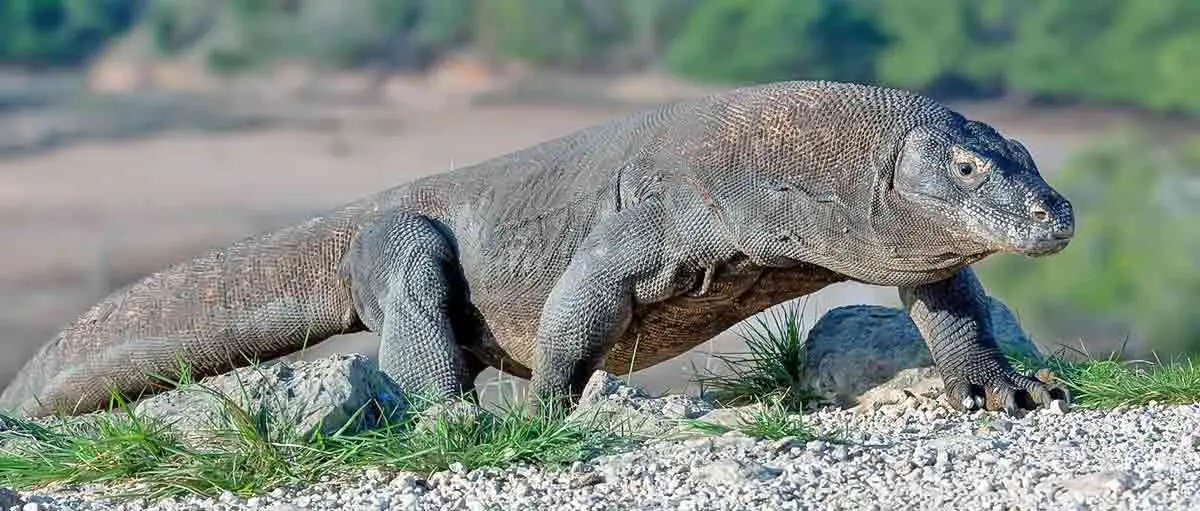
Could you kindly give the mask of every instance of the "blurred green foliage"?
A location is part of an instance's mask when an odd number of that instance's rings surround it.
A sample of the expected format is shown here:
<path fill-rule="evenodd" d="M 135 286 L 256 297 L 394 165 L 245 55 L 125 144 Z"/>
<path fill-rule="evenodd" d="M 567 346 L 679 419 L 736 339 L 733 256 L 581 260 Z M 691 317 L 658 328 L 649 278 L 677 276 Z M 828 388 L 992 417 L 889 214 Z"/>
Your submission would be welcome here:
<path fill-rule="evenodd" d="M 1007 71 L 1009 89 L 1055 97 L 1139 105 L 1150 109 L 1200 112 L 1200 101 L 1192 85 L 1200 76 L 1200 3 L 1190 0 L 1135 1 L 1131 0 L 1092 0 L 1088 2 L 1057 1 L 1031 2 L 1017 23 L 1010 67 Z"/>
<path fill-rule="evenodd" d="M 865 12 L 854 2 L 839 0 L 815 0 L 799 2 L 791 0 L 709 0 L 700 3 L 687 19 L 678 36 L 671 41 L 665 56 L 666 64 L 674 71 L 697 78 L 721 81 L 758 82 L 790 79 L 800 77 L 816 79 L 868 80 L 872 75 L 872 63 L 882 44 L 882 37 Z"/>
<path fill-rule="evenodd" d="M 475 25 L 475 46 L 497 56 L 517 58 L 534 64 L 569 69 L 625 69 L 650 65 L 656 61 L 665 44 L 677 34 L 686 19 L 681 13 L 689 13 L 704 0 L 481 0 L 477 4 L 478 19 Z"/>
<path fill-rule="evenodd" d="M 105 42 L 130 26 L 138 9 L 138 3 L 127 0 L 0 0 L 0 61 L 35 66 L 72 65 L 80 63 L 100 49 Z"/>
<path fill-rule="evenodd" d="M 1115 132 L 1072 157 L 1062 171 L 1049 181 L 1073 202 L 1077 220 L 1077 237 L 1064 251 L 1054 256 L 1035 260 L 1008 255 L 994 256 L 976 265 L 979 276 L 992 294 L 1015 305 L 1021 321 L 1070 343 L 1081 325 L 1098 325 L 1118 341 L 1126 332 L 1149 341 L 1158 350 L 1200 351 L 1200 315 L 1193 313 L 1200 296 L 1200 232 L 1195 223 L 1200 213 L 1200 138 L 1166 145 L 1141 132 L 1126 129 Z"/>
<path fill-rule="evenodd" d="M 626 38 L 622 2 L 592 2 L 568 0 L 492 0 L 479 3 L 480 21 L 476 27 L 481 43 L 497 52 L 543 65 L 572 68 L 577 68 L 600 59 L 622 40 Z"/>
<path fill-rule="evenodd" d="M 520 59 L 539 66 L 581 70 L 618 70 L 659 67 L 693 78 L 717 82 L 754 82 L 800 78 L 867 81 L 950 95 L 1013 95 L 1049 101 L 1081 101 L 1134 106 L 1153 111 L 1200 113 L 1200 94 L 1193 94 L 1193 84 L 1200 81 L 1200 2 L 1191 0 L 614 0 L 3 0 L 0 4 L 0 63 L 74 65 L 93 55 L 100 46 L 138 21 L 152 32 L 159 50 L 169 53 L 200 51 L 217 69 L 233 71 L 284 58 L 300 58 L 335 66 L 386 65 L 408 67 L 425 65 L 448 51 L 468 47 L 496 57 Z"/>
<path fill-rule="evenodd" d="M 918 89 L 950 90 L 965 93 L 993 93 L 1000 89 L 1004 81 L 1008 55 L 1013 50 L 1012 25 L 1020 19 L 1019 14 L 1033 2 L 1005 0 L 892 0 L 872 2 L 873 18 L 889 42 L 876 62 L 875 70 L 881 80 L 897 86 Z M 1046 0 L 1055 4 L 1059 0 Z"/>
<path fill-rule="evenodd" d="M 474 8 L 473 0 L 339 0 L 335 2 L 310 0 L 150 0 L 145 19 L 159 51 L 170 54 L 200 51 L 216 71 L 238 71 L 279 59 L 302 59 L 339 67 L 379 63 L 406 66 L 422 65 L 455 44 L 467 39 Z"/>

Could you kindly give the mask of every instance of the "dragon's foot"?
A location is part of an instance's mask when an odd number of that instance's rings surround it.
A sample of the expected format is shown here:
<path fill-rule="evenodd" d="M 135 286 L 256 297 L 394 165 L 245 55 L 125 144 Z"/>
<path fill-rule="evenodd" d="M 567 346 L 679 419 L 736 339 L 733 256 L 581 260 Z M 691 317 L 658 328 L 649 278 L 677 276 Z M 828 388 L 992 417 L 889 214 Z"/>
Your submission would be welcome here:
<path fill-rule="evenodd" d="M 989 378 L 946 378 L 945 395 L 954 409 L 960 411 L 972 411 L 982 409 L 993 411 L 1001 410 L 1010 415 L 1016 415 L 1022 411 L 1036 409 L 1040 407 L 1050 408 L 1055 401 L 1059 401 L 1064 407 L 1070 403 L 1070 394 L 1066 388 L 1055 382 L 1054 376 L 1047 371 L 1040 371 L 1037 378 L 1026 376 L 1010 369 L 997 371 Z"/>

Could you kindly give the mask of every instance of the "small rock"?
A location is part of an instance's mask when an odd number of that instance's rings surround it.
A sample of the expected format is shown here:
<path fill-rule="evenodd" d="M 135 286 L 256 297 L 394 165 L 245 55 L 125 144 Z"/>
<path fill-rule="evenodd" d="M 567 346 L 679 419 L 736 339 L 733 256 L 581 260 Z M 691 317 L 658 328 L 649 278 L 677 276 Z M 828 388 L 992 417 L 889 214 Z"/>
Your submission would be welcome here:
<path fill-rule="evenodd" d="M 815 440 L 807 442 L 805 446 L 806 450 L 811 453 L 818 454 L 822 453 L 826 450 L 827 446 L 827 442 L 820 440 Z"/>
<path fill-rule="evenodd" d="M 365 469 L 363 473 L 363 477 L 367 480 L 374 482 L 383 482 L 386 478 L 386 476 L 379 468 L 373 467 Z"/>
<path fill-rule="evenodd" d="M 714 443 L 711 437 L 703 436 L 705 437 L 700 437 L 688 439 L 683 442 L 683 446 L 687 448 L 706 452 L 710 450 L 714 447 Z"/>
<path fill-rule="evenodd" d="M 1108 492 L 1123 492 L 1132 486 L 1132 475 L 1123 471 L 1105 471 L 1086 475 L 1064 481 L 1060 485 L 1065 489 L 1074 493 L 1089 495 L 1102 494 Z"/>
<path fill-rule="evenodd" d="M 627 386 L 624 382 L 614 375 L 605 371 L 598 370 L 593 372 L 579 398 L 576 408 L 582 407 L 586 408 L 594 405 L 599 401 L 609 396 L 628 394 L 632 397 L 650 397 L 638 387 Z"/>
<path fill-rule="evenodd" d="M 1065 415 L 1068 410 L 1067 404 L 1062 400 L 1056 399 L 1050 402 L 1049 408 L 1049 412 L 1054 415 Z"/>
<path fill-rule="evenodd" d="M 762 407 L 757 404 L 740 407 L 732 407 L 715 409 L 699 418 L 699 420 L 728 428 L 736 428 L 741 426 L 748 422 L 752 421 L 754 414 L 761 411 Z"/>
<path fill-rule="evenodd" d="M 798 445 L 800 443 L 800 439 L 794 436 L 789 436 L 773 442 L 772 449 L 775 452 L 782 452 L 787 451 Z"/>
<path fill-rule="evenodd" d="M 841 445 L 836 445 L 830 452 L 830 456 L 833 460 L 838 461 L 846 461 L 849 457 L 849 452 L 846 447 Z"/>
<path fill-rule="evenodd" d="M 399 474 L 390 481 L 389 486 L 404 489 L 409 489 L 417 487 L 417 479 L 411 474 Z"/>
<path fill-rule="evenodd" d="M 750 461 L 730 459 L 723 459 L 703 466 L 695 472 L 699 479 L 706 481 L 715 486 L 751 481 L 763 481 L 772 479 L 780 475 L 782 471 L 778 469 L 765 466 L 756 462 Z"/>
<path fill-rule="evenodd" d="M 983 424 L 976 430 L 976 434 L 1003 433 L 1011 432 L 1013 428 L 1013 423 L 1002 418 L 998 419 L 993 419 Z"/>
<path fill-rule="evenodd" d="M 573 489 L 577 489 L 598 484 L 605 481 L 604 477 L 601 474 L 594 472 L 579 474 L 572 479 L 569 484 L 569 487 Z"/>
<path fill-rule="evenodd" d="M 661 401 L 662 405 L 659 413 L 663 416 L 670 419 L 694 419 L 702 416 L 712 411 L 713 407 L 711 403 L 685 395 L 670 395 L 654 399 Z"/>
<path fill-rule="evenodd" d="M 414 494 L 408 493 L 410 494 L 404 494 L 399 497 L 397 503 L 401 509 L 411 509 L 415 507 L 418 501 L 418 496 Z"/>
<path fill-rule="evenodd" d="M 652 397 L 639 387 L 628 385 L 623 380 L 603 370 L 594 371 L 585 387 L 577 404 L 566 420 L 574 423 L 636 437 L 654 437 L 679 431 L 679 419 L 703 418 L 713 409 L 712 404 L 693 396 L 673 395 L 661 397 Z"/>
<path fill-rule="evenodd" d="M 1181 440 L 1181 447 L 1185 450 L 1192 450 L 1190 451 L 1200 450 L 1200 435 L 1192 433 L 1193 434 L 1185 434 Z"/>
<path fill-rule="evenodd" d="M 945 466 L 949 464 L 950 460 L 950 455 L 948 451 L 941 449 L 936 449 L 935 465 L 940 466 Z"/>
<path fill-rule="evenodd" d="M 40 511 L 41 507 L 39 503 L 33 502 L 29 502 L 21 506 L 21 511 Z"/>
<path fill-rule="evenodd" d="M 744 432 L 739 430 L 732 430 L 724 433 L 715 440 L 715 445 L 719 445 L 725 447 L 731 447 L 743 449 L 748 449 L 753 447 L 758 441 L 756 438 L 749 436 Z"/>
<path fill-rule="evenodd" d="M 918 467 L 932 466 L 936 461 L 936 452 L 932 450 L 923 448 L 919 448 L 914 450 L 911 457 L 912 464 Z"/>
<path fill-rule="evenodd" d="M 528 484 L 518 483 L 511 492 L 513 496 L 518 497 L 525 497 L 531 493 L 531 489 Z"/>
<path fill-rule="evenodd" d="M 985 452 L 1000 447 L 1005 444 L 988 438 L 969 435 L 953 435 L 932 439 L 926 443 L 924 447 L 938 451 L 944 451 L 951 456 L 962 458 L 973 458 L 977 457 L 981 460 L 989 460 L 994 463 L 996 457 L 989 455 L 984 455 Z"/>
<path fill-rule="evenodd" d="M 19 507 L 24 504 L 23 500 L 17 492 L 7 488 L 0 487 L 0 510 L 6 510 L 15 507 Z"/>

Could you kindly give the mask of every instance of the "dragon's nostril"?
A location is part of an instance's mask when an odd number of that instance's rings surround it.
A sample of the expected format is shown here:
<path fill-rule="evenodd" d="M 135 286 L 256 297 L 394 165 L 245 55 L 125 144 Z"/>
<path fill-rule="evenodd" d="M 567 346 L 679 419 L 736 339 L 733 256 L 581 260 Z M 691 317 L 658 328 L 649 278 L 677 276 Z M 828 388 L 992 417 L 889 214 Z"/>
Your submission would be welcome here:
<path fill-rule="evenodd" d="M 1050 216 L 1048 212 L 1041 206 L 1036 205 L 1031 208 L 1031 214 L 1036 221 L 1041 222 L 1047 222 L 1050 220 Z"/>

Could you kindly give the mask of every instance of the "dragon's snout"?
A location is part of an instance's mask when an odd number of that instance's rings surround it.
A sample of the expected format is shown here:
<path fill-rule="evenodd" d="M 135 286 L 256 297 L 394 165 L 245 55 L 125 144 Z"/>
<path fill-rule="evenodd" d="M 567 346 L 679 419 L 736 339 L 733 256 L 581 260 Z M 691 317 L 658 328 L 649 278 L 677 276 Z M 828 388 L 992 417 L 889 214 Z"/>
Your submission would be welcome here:
<path fill-rule="evenodd" d="M 1025 240 L 1017 244 L 1012 248 L 1018 252 L 1033 257 L 1038 257 L 1058 253 L 1066 247 L 1074 236 L 1075 230 L 1075 223 L 1074 214 L 1070 202 L 1055 192 L 1049 192 L 1042 198 L 1033 202 L 1028 209 L 1032 225 Z"/>

